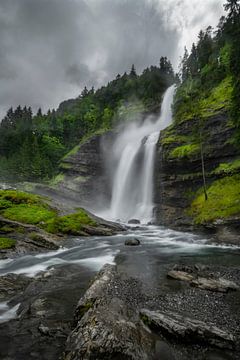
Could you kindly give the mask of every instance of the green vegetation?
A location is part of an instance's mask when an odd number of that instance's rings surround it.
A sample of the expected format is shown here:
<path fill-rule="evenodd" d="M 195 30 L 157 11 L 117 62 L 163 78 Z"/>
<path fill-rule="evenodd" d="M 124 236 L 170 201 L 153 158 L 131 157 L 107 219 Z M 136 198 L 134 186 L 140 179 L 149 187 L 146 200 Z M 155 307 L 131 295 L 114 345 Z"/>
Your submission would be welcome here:
<path fill-rule="evenodd" d="M 190 139 L 186 136 L 183 136 L 179 135 L 169 134 L 169 136 L 164 137 L 164 136 L 162 137 L 161 142 L 162 145 L 170 145 L 176 143 L 185 143 Z"/>
<path fill-rule="evenodd" d="M 240 145 L 240 56 L 240 0 L 227 0 L 224 6 L 228 14 L 221 17 L 216 31 L 210 26 L 204 31 L 200 30 L 197 43 L 193 45 L 189 54 L 186 48 L 181 65 L 181 83 L 177 90 L 174 103 L 174 117 L 177 124 L 193 118 L 205 118 L 217 113 L 223 109 L 228 110 L 231 115 L 232 126 L 236 128 L 235 139 L 235 143 Z"/>
<path fill-rule="evenodd" d="M 94 301 L 90 301 L 90 299 L 88 302 L 83 305 L 79 306 L 78 306 L 77 310 L 77 314 L 78 320 L 82 318 L 89 309 L 93 308 L 94 304 Z"/>
<path fill-rule="evenodd" d="M 13 239 L 4 237 L 0 237 L 0 249 L 9 249 L 14 247 L 16 243 L 17 242 Z"/>
<path fill-rule="evenodd" d="M 79 235 L 85 229 L 83 229 L 85 225 L 96 226 L 97 224 L 87 213 L 84 209 L 79 209 L 74 213 L 64 216 L 60 216 L 55 209 L 51 208 L 47 203 L 47 200 L 39 196 L 13 190 L 0 190 L 0 201 L 3 205 L 0 209 L 0 215 L 8 219 L 28 224 L 36 225 L 51 233 Z M 33 239 L 35 235 L 33 232 Z M 14 230 L 18 232 L 18 229 Z"/>
<path fill-rule="evenodd" d="M 175 148 L 170 152 L 169 157 L 172 158 L 191 158 L 196 155 L 200 153 L 200 146 L 197 144 L 187 144 Z"/>
<path fill-rule="evenodd" d="M 11 227 L 7 225 L 3 225 L 5 226 L 1 226 L 0 229 L 0 233 L 6 233 L 4 234 L 9 233 L 10 233 L 14 231 L 14 228 Z"/>
<path fill-rule="evenodd" d="M 33 116 L 31 108 L 19 106 L 15 109 L 10 108 L 0 124 L 0 179 L 30 181 L 49 180 L 58 174 L 60 161 L 63 157 L 75 154 L 78 150 L 80 145 L 92 135 L 101 133 L 116 126 L 119 121 L 135 119 L 140 113 L 152 110 L 159 106 L 163 94 L 167 87 L 175 81 L 175 76 L 171 64 L 166 58 L 162 57 L 158 66 L 153 66 L 145 69 L 141 75 L 137 74 L 134 65 L 128 74 L 117 75 L 115 79 L 96 91 L 92 87 L 89 91 L 86 86 L 78 97 L 61 103 L 58 109 L 50 111 L 43 115 L 41 109 Z"/>
<path fill-rule="evenodd" d="M 219 180 L 213 182 L 209 187 L 207 191 L 208 195 L 208 199 L 206 202 L 204 195 L 203 190 L 201 190 L 199 195 L 195 198 L 191 205 L 191 209 L 189 210 L 189 214 L 193 217 L 196 224 L 201 224 L 213 221 L 217 219 L 223 219 L 232 216 L 236 215 L 240 215 L 240 175 L 235 175 L 233 176 L 229 176 Z"/>
<path fill-rule="evenodd" d="M 45 230 L 51 233 L 57 233 L 68 234 L 77 235 L 81 234 L 82 228 L 83 230 L 83 225 L 87 225 L 94 226 L 96 225 L 96 222 L 91 219 L 83 209 L 79 209 L 78 211 L 72 214 L 63 216 L 58 216 L 50 218 L 46 223 L 45 227 L 44 225 Z"/>
<path fill-rule="evenodd" d="M 14 205 L 6 209 L 2 214 L 5 217 L 11 220 L 29 224 L 38 224 L 46 221 L 50 218 L 54 216 L 55 216 L 55 211 L 46 209 L 46 207 L 38 205 L 20 204 L 18 205 Z"/>
<path fill-rule="evenodd" d="M 40 196 L 35 195 L 17 191 L 13 190 L 0 190 L 0 214 L 9 219 L 12 220 L 30 224 L 38 224 L 43 221 L 45 221 L 50 217 L 55 216 L 55 212 L 46 204 Z"/>
<path fill-rule="evenodd" d="M 179 123 L 192 119 L 196 117 L 205 118 L 213 115 L 219 112 L 223 109 L 226 110 L 230 109 L 231 104 L 232 84 L 232 78 L 229 76 L 224 79 L 216 86 L 208 92 L 208 95 L 204 92 L 197 97 L 193 99 L 188 95 L 184 102 L 179 105 L 175 116 L 176 121 Z M 176 98 L 180 97 L 181 99 L 181 94 L 177 93 Z"/>
<path fill-rule="evenodd" d="M 51 186 L 55 186 L 64 180 L 64 176 L 63 174 L 59 174 L 56 176 L 47 183 Z"/>
<path fill-rule="evenodd" d="M 221 174 L 226 175 L 232 175 L 236 173 L 240 172 L 240 159 L 238 159 L 232 162 L 226 163 L 224 163 L 220 164 L 216 169 L 212 171 L 212 174 L 221 175 Z"/>

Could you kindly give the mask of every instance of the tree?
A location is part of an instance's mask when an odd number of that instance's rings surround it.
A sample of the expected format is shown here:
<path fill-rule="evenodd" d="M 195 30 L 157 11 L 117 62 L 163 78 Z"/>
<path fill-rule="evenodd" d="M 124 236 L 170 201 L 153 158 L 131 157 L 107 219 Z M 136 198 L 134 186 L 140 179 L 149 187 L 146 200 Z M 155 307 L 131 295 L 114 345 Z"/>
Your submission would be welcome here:
<path fill-rule="evenodd" d="M 228 3 L 224 4 L 225 11 L 227 11 L 229 12 L 228 17 L 228 19 L 230 19 L 235 22 L 236 20 L 239 15 L 240 11 L 240 5 L 239 0 L 227 0 L 227 2 Z"/>
<path fill-rule="evenodd" d="M 136 77 L 137 75 L 134 64 L 132 64 L 131 70 L 130 73 L 131 78 L 132 77 Z"/>

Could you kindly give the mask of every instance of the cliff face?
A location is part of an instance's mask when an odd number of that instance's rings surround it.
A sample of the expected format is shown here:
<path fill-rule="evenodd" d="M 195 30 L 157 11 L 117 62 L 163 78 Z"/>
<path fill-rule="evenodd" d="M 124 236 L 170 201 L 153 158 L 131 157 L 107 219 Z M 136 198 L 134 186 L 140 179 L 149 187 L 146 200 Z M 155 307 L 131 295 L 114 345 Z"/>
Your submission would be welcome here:
<path fill-rule="evenodd" d="M 60 191 L 62 195 L 75 201 L 78 201 L 81 206 L 95 210 L 95 206 L 99 203 L 101 204 L 109 198 L 110 194 L 109 177 L 105 167 L 105 151 L 104 146 L 113 140 L 114 136 L 113 132 L 109 131 L 107 133 L 95 135 L 84 142 L 72 150 L 62 161 L 60 169 L 63 175 L 63 177 L 57 186 L 58 191 Z"/>
<path fill-rule="evenodd" d="M 170 227 L 185 229 L 190 229 L 197 226 L 192 213 L 188 211 L 192 203 L 201 190 L 203 183 L 200 147 L 201 143 L 200 138 L 202 138 L 203 155 L 206 175 L 206 182 L 208 187 L 219 179 L 232 176 L 238 173 L 240 169 L 236 167 L 231 172 L 229 166 L 225 169 L 219 164 L 231 164 L 240 157 L 240 151 L 233 145 L 231 140 L 234 135 L 234 129 L 231 124 L 228 116 L 226 112 L 222 112 L 205 119 L 201 126 L 198 119 L 187 120 L 178 125 L 172 126 L 161 133 L 157 148 L 156 158 L 155 179 L 155 202 L 156 206 L 155 211 L 156 222 Z M 218 221 L 218 228 L 222 226 L 226 231 L 226 224 L 230 225 L 231 229 L 238 228 L 238 216 L 226 217 L 225 220 Z M 216 221 L 202 221 L 206 227 L 214 229 L 217 223 Z M 186 142 L 191 145 L 183 145 Z M 199 129 L 201 127 L 201 134 Z"/>

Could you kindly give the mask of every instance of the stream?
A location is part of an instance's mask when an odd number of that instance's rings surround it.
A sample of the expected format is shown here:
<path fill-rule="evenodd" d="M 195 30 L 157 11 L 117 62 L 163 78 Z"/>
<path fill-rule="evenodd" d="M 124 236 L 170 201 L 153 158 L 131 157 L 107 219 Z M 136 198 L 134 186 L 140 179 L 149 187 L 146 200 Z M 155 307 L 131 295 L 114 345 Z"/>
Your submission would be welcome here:
<path fill-rule="evenodd" d="M 169 280 L 166 279 L 166 269 L 171 264 L 179 263 L 196 264 L 196 263 L 218 265 L 226 265 L 231 264 L 231 266 L 240 265 L 239 248 L 232 246 L 221 246 L 210 243 L 209 239 L 193 234 L 174 231 L 163 227 L 150 226 L 129 229 L 127 233 L 118 234 L 110 237 L 70 238 L 66 241 L 65 247 L 58 249 L 60 250 L 34 255 L 26 255 L 13 259 L 0 260 L 0 276 L 11 273 L 24 275 L 28 277 L 35 277 L 44 272 L 51 274 L 51 271 L 67 269 L 76 273 L 76 268 L 79 268 L 76 285 L 72 283 L 74 291 L 81 284 L 80 288 L 82 289 L 76 296 L 80 296 L 86 288 L 90 280 L 101 268 L 104 264 L 108 263 L 117 265 L 119 271 L 129 276 L 134 277 L 139 279 L 147 289 L 153 288 L 157 291 L 161 288 L 168 286 Z M 5 322 L 14 318 L 20 304 L 16 304 L 9 306 L 4 302 L 0 302 L 0 322 Z M 129 238 L 138 238 L 142 245 L 134 247 L 125 246 L 125 240 Z"/>

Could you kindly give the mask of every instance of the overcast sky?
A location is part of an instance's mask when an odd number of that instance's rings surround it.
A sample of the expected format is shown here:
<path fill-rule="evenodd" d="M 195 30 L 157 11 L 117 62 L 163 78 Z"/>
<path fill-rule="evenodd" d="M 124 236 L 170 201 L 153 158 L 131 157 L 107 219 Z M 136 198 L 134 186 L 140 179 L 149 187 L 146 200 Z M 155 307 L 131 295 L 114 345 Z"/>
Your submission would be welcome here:
<path fill-rule="evenodd" d="M 199 30 L 211 25 L 215 26 L 223 12 L 224 0 L 48 0 L 0 0 L 0 118 L 8 108 L 19 104 L 32 106 L 34 110 L 41 106 L 45 112 L 49 108 L 57 107 L 62 100 L 78 96 L 84 85 L 98 87 L 110 80 L 118 74 L 130 69 L 133 62 L 139 74 L 146 66 L 158 64 L 160 56 L 167 56 L 176 68 L 184 46 L 191 47 L 191 43 L 196 40 Z"/>

